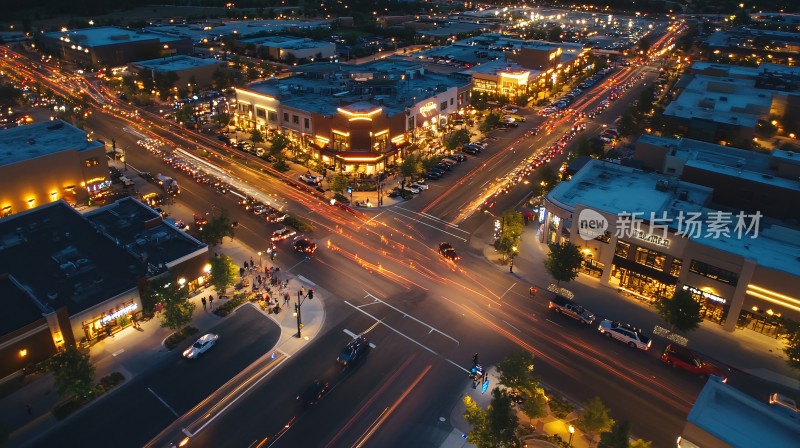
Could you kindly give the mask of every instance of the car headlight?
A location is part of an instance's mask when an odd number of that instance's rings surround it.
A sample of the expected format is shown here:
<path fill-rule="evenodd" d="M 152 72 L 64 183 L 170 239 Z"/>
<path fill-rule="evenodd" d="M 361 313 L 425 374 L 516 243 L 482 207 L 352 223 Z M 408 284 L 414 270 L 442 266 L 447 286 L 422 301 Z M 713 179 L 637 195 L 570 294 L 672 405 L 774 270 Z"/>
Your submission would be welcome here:
<path fill-rule="evenodd" d="M 188 349 L 183 352 L 184 357 L 191 358 L 192 356 L 192 350 L 190 349 Z"/>

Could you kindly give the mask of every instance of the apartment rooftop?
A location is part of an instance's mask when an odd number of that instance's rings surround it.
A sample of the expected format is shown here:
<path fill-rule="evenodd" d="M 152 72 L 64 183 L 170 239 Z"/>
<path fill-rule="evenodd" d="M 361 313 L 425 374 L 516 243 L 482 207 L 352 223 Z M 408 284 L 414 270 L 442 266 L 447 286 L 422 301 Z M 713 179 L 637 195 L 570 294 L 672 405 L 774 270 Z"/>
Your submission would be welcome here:
<path fill-rule="evenodd" d="M 168 72 L 185 70 L 195 68 L 204 67 L 212 65 L 220 65 L 224 63 L 212 58 L 207 59 L 181 55 L 168 57 L 134 62 L 131 65 L 158 72 Z"/>
<path fill-rule="evenodd" d="M 793 419 L 768 404 L 742 392 L 714 377 L 710 377 L 696 399 L 693 407 L 687 418 L 687 422 L 696 426 L 731 447 L 742 448 L 785 447 L 796 446 L 800 436 L 800 424 L 797 417 Z M 691 429 L 684 430 L 684 437 L 691 441 Z"/>
<path fill-rule="evenodd" d="M 143 31 L 132 30 L 116 27 L 95 27 L 82 29 L 72 30 L 64 32 L 51 32 L 45 34 L 49 37 L 69 42 L 89 48 L 133 42 L 139 42 L 153 40 L 158 40 L 162 42 L 170 42 L 181 39 L 179 37 L 175 37 Z"/>
<path fill-rule="evenodd" d="M 64 151 L 81 151 L 103 147 L 101 143 L 89 140 L 85 131 L 61 120 L 42 122 L 0 131 L 0 167 Z"/>

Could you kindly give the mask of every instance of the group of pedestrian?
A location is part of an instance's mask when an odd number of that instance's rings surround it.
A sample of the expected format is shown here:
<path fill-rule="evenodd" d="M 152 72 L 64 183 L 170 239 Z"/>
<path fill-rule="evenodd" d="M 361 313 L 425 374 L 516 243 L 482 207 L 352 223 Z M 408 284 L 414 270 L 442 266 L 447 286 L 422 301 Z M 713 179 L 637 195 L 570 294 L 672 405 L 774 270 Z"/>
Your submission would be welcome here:
<path fill-rule="evenodd" d="M 209 295 L 208 298 L 208 303 L 205 296 L 201 298 L 201 302 L 205 311 L 213 311 L 213 302 L 214 298 L 213 295 Z"/>

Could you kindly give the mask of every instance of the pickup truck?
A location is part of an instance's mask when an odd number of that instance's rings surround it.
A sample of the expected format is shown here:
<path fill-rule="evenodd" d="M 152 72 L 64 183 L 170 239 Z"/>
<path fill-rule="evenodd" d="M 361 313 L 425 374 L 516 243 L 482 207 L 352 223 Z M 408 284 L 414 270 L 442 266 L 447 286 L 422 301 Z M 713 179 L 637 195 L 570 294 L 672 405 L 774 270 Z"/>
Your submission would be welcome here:
<path fill-rule="evenodd" d="M 595 320 L 595 315 L 573 301 L 565 297 L 557 295 L 550 300 L 548 307 L 556 312 L 572 318 L 586 325 L 591 325 Z"/>

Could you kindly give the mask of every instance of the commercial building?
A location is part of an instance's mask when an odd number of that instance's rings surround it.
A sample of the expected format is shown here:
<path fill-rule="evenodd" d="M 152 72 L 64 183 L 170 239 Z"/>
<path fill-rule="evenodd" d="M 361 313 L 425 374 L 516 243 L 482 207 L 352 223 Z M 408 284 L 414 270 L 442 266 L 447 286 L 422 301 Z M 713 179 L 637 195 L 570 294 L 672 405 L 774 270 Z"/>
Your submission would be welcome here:
<path fill-rule="evenodd" d="M 204 281 L 204 267 L 208 260 L 207 246 L 171 225 L 164 223 L 158 213 L 133 199 L 124 199 L 101 209 L 82 215 L 62 200 L 0 220 L 0 290 L 4 299 L 4 318 L 0 327 L 0 378 L 48 358 L 69 344 L 88 343 L 111 335 L 127 326 L 142 310 L 141 289 L 148 279 L 169 273 L 177 278 L 183 278 L 187 287 L 195 287 Z"/>
<path fill-rule="evenodd" d="M 296 67 L 291 78 L 273 79 L 236 89 L 237 105 L 235 115 L 236 125 L 248 129 L 256 128 L 268 133 L 280 132 L 299 144 L 301 148 L 327 165 L 346 172 L 370 174 L 381 172 L 389 165 L 398 163 L 402 156 L 401 151 L 407 144 L 439 139 L 444 125 L 463 111 L 469 100 L 470 82 L 466 80 L 427 72 L 421 65 L 412 62 L 381 60 L 355 66 L 333 63 L 314 63 Z"/>
<path fill-rule="evenodd" d="M 192 42 L 189 38 L 114 27 L 97 27 L 75 30 L 44 33 L 42 41 L 45 50 L 58 54 L 61 59 L 88 66 L 117 66 L 124 65 L 130 62 L 151 59 L 179 54 L 192 54 Z"/>
<path fill-rule="evenodd" d="M 713 58 L 719 61 L 733 63 L 740 62 L 759 63 L 766 62 L 789 65 L 795 65 L 800 51 L 800 33 L 745 27 L 733 27 L 722 30 L 718 30 L 706 39 L 704 45 L 711 54 Z"/>
<path fill-rule="evenodd" d="M 315 41 L 311 39 L 291 36 L 276 35 L 237 40 L 237 46 L 241 48 L 245 48 L 253 46 L 257 55 L 262 58 L 281 61 L 292 60 L 307 60 L 311 61 L 318 60 L 326 60 L 336 55 L 336 44 L 332 42 Z"/>
<path fill-rule="evenodd" d="M 284 19 L 246 20 L 210 20 L 178 24 L 164 23 L 160 25 L 144 28 L 148 32 L 175 38 L 187 39 L 196 44 L 212 44 L 226 37 L 246 38 L 267 33 L 278 33 L 293 29 L 298 30 L 309 30 L 321 28 L 330 28 L 331 20 L 316 19 L 312 20 L 288 20 Z"/>
<path fill-rule="evenodd" d="M 210 86 L 213 82 L 214 75 L 217 71 L 224 70 L 227 66 L 226 62 L 211 58 L 201 58 L 182 55 L 134 62 L 128 65 L 131 71 L 136 72 L 147 71 L 154 80 L 157 75 L 165 75 L 173 72 L 177 77 L 175 85 L 180 86 L 184 86 L 194 80 L 195 84 L 202 88 Z"/>
<path fill-rule="evenodd" d="M 580 247 L 584 256 L 583 272 L 624 293 L 648 301 L 671 298 L 677 289 L 688 290 L 701 304 L 704 318 L 721 324 L 728 331 L 744 326 L 776 337 L 780 316 L 800 320 L 800 298 L 795 287 L 800 281 L 800 231 L 779 220 L 733 207 L 725 207 L 715 203 L 716 189 L 670 176 L 594 160 L 582 168 L 568 181 L 560 182 L 546 197 L 540 216 L 540 241 L 544 243 L 570 241 Z M 693 170 L 693 161 L 686 161 L 682 176 Z"/>
<path fill-rule="evenodd" d="M 110 185 L 107 159 L 103 144 L 90 139 L 84 131 L 61 120 L 56 120 L 17 127 L 0 131 L 0 214 L 4 217 L 45 204 L 63 199 L 72 204 L 82 203 L 106 190 Z"/>
<path fill-rule="evenodd" d="M 698 396 L 687 418 L 687 422 L 681 435 L 678 439 L 677 446 L 681 448 L 751 448 L 796 446 L 800 436 L 800 415 L 783 412 L 778 405 L 770 405 L 742 392 L 723 382 L 720 378 L 711 376 Z"/>

